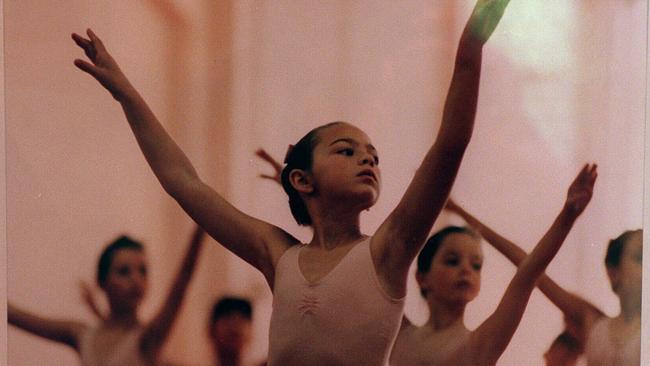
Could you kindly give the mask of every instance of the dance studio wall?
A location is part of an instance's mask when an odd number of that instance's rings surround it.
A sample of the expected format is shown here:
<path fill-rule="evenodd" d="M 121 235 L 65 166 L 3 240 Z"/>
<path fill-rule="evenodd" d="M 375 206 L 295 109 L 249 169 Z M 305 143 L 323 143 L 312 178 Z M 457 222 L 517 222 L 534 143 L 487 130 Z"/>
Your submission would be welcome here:
<path fill-rule="evenodd" d="M 8 299 L 39 314 L 93 320 L 81 302 L 77 282 L 93 279 L 97 257 L 103 245 L 124 231 L 146 242 L 150 265 L 151 291 L 141 313 L 146 320 L 161 303 L 184 250 L 193 224 L 158 185 L 139 151 L 117 103 L 93 79 L 75 69 L 71 61 L 83 56 L 68 36 L 92 26 L 206 180 L 243 211 L 282 226 L 307 241 L 310 233 L 294 224 L 283 192 L 276 184 L 256 177 L 270 168 L 253 156 L 256 147 L 264 147 L 278 158 L 310 128 L 332 120 L 348 120 L 365 129 L 380 152 L 384 188 L 379 203 L 363 216 L 363 229 L 370 234 L 397 203 L 437 131 L 458 37 L 473 1 L 238 1 L 141 1 L 137 2 L 4 0 L 5 19 Z M 591 1 L 513 1 L 485 51 L 477 126 L 452 195 L 480 218 L 530 251 L 562 206 L 569 183 L 584 161 L 599 163 L 599 177 L 593 200 L 547 272 L 561 284 L 614 314 L 618 305 L 608 286 L 602 260 L 607 240 L 625 229 L 641 226 L 646 1 Z M 205 337 L 205 322 L 212 299 L 229 292 L 254 298 L 256 309 L 251 359 L 261 359 L 266 352 L 271 296 L 261 275 L 211 241 L 205 247 L 182 313 L 165 352 L 166 358 L 186 364 L 208 364 L 210 353 Z M 562 314 L 537 291 L 500 365 L 541 365 L 543 352 L 562 327 Z M 468 308 L 467 324 L 474 328 L 494 310 L 515 268 L 486 244 L 482 293 Z M 74 364 L 77 358 L 70 350 L 8 328 L 8 364 Z M 416 322 L 423 322 L 428 315 L 411 278 L 406 312 Z M 444 213 L 435 227 L 461 221 Z"/>

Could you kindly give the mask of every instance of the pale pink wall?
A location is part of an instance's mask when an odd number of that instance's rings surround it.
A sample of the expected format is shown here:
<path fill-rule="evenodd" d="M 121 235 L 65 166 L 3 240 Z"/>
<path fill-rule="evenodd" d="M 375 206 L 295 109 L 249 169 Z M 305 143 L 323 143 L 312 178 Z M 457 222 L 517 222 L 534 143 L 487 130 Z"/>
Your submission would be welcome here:
<path fill-rule="evenodd" d="M 208 86 L 229 77 L 229 65 L 214 64 L 212 54 L 206 54 L 206 42 L 230 38 L 230 31 L 218 17 L 203 14 L 226 14 L 227 25 L 232 16 L 222 11 L 227 5 L 214 6 L 212 2 L 169 2 L 66 2 L 65 10 L 60 4 L 28 1 L 6 3 L 7 71 L 7 127 L 8 297 L 17 304 L 44 315 L 92 320 L 79 299 L 77 283 L 79 279 L 93 280 L 96 261 L 102 246 L 120 232 L 127 232 L 146 242 L 151 264 L 151 292 L 142 312 L 146 319 L 160 304 L 191 233 L 191 222 L 162 190 L 140 154 L 119 107 L 95 81 L 75 69 L 71 61 L 83 55 L 70 39 L 70 32 L 82 32 L 89 26 L 96 30 L 179 142 L 193 159 L 200 173 L 217 187 L 224 189 L 228 168 L 227 159 L 212 158 L 227 155 L 227 138 L 216 144 L 214 135 L 229 125 L 219 117 L 227 101 L 213 102 L 215 91 Z M 183 314 L 170 343 L 170 358 L 206 360 L 209 356 L 205 335 L 205 320 L 212 301 L 223 291 L 228 265 L 221 248 L 212 242 L 207 244 L 186 302 Z M 75 364 L 76 356 L 66 349 L 10 329 L 8 357 L 13 364 Z"/>
<path fill-rule="evenodd" d="M 0 118 L 0 216 L 0 233 L 6 233 L 6 187 L 5 130 L 5 108 L 4 67 L 5 63 L 4 52 L 0 52 L 0 111 L 2 111 Z M 7 274 L 6 265 L 7 261 L 6 244 L 6 235 L 0 235 L 0 263 L 5 264 L 2 268 L 0 275 L 0 294 L 6 294 L 7 290 Z M 6 365 L 7 351 L 7 328 L 4 322 L 0 326 L 0 365 Z M 4 27 L 3 2 L 0 0 L 0 50 L 4 50 Z M 4 299 L 0 301 L 0 315 L 3 320 L 6 316 L 6 302 Z"/>
<path fill-rule="evenodd" d="M 437 130 L 458 36 L 472 1 L 272 1 L 201 2 L 197 1 L 151 2 L 68 1 L 65 6 L 35 1 L 5 1 L 6 120 L 7 180 L 8 297 L 18 304 L 45 315 L 92 319 L 80 303 L 76 284 L 79 279 L 92 280 L 96 258 L 102 245 L 120 231 L 128 232 L 148 243 L 153 285 L 143 313 L 147 317 L 160 304 L 192 226 L 174 202 L 164 195 L 137 148 L 118 106 L 91 78 L 75 70 L 71 61 L 81 55 L 68 36 L 90 26 L 98 32 L 130 78 L 206 178 L 245 212 L 280 225 L 307 240 L 309 231 L 295 228 L 280 187 L 256 177 L 268 168 L 254 159 L 253 150 L 262 145 L 278 157 L 310 128 L 331 120 L 351 120 L 366 130 L 380 151 L 385 185 L 380 202 L 364 218 L 364 228 L 370 233 L 395 205 Z M 475 214 L 529 250 L 535 244 L 562 205 L 567 186 L 583 161 L 598 161 L 600 176 L 594 199 L 548 271 L 560 283 L 614 314 L 618 309 L 607 285 L 602 263 L 605 241 L 626 228 L 641 226 L 642 164 L 646 2 L 642 1 L 551 1 L 513 2 L 485 52 L 484 71 L 476 130 L 453 194 Z M 253 296 L 258 309 L 253 358 L 264 357 L 271 298 L 262 276 L 212 242 L 206 246 L 182 316 L 168 347 L 169 358 L 193 364 L 207 364 L 204 323 L 211 300 L 222 292 Z M 561 328 L 561 314 L 544 298 L 535 292 L 520 327 L 499 365 L 539 365 L 545 348 Z M 487 246 L 482 292 L 468 310 L 467 324 L 474 327 L 493 311 L 515 268 Z M 73 352 L 10 328 L 8 354 L 11 364 L 75 364 Z M 417 321 L 423 321 L 427 313 L 411 281 L 406 313 Z M 443 215 L 436 226 L 459 220 Z"/>

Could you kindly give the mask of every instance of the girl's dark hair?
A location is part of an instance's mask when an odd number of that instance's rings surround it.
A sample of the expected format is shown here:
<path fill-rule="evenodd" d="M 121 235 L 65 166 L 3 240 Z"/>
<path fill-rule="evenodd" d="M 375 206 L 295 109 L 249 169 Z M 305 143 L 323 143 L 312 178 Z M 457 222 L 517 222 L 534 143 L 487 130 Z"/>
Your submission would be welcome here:
<path fill-rule="evenodd" d="M 431 267 L 435 255 L 446 237 L 451 234 L 457 233 L 469 235 L 473 237 L 479 237 L 476 233 L 467 227 L 451 226 L 447 226 L 437 232 L 429 238 L 420 252 L 417 259 L 417 273 L 422 274 L 428 273 Z M 421 289 L 420 291 L 422 296 L 426 298 L 426 292 Z"/>
<path fill-rule="evenodd" d="M 451 234 L 458 233 L 469 235 L 473 237 L 477 237 L 476 233 L 467 227 L 451 226 L 447 226 L 437 232 L 429 238 L 420 252 L 417 259 L 417 272 L 424 274 L 429 272 L 434 256 L 446 237 Z"/>
<path fill-rule="evenodd" d="M 125 235 L 122 235 L 106 246 L 99 259 L 97 270 L 97 282 L 101 288 L 105 282 L 111 265 L 116 252 L 123 249 L 127 249 L 143 251 L 144 247 L 141 243 L 136 241 Z"/>
<path fill-rule="evenodd" d="M 564 331 L 557 336 L 552 343 L 551 346 L 552 347 L 555 345 L 562 345 L 573 354 L 577 353 L 582 351 L 583 347 L 581 347 L 580 343 L 577 338 L 567 331 Z"/>
<path fill-rule="evenodd" d="M 222 297 L 213 306 L 210 319 L 210 325 L 214 325 L 220 318 L 233 314 L 239 314 L 248 320 L 252 320 L 252 305 L 248 299 L 236 297 Z"/>
<path fill-rule="evenodd" d="M 610 240 L 607 250 L 605 258 L 605 264 L 607 268 L 617 268 L 619 265 L 621 260 L 622 254 L 627 243 L 633 236 L 638 234 L 642 236 L 642 229 L 635 230 L 629 230 L 624 232 L 615 239 Z"/>
<path fill-rule="evenodd" d="M 336 124 L 345 123 L 340 121 L 336 121 L 318 127 L 313 129 L 298 141 L 288 152 L 284 162 L 286 164 L 281 173 L 281 180 L 282 186 L 288 196 L 290 209 L 294 218 L 299 225 L 308 226 L 312 224 L 312 221 L 306 206 L 299 193 L 292 185 L 290 181 L 289 176 L 292 170 L 298 169 L 310 172 L 312 167 L 313 159 L 313 151 L 319 141 L 318 136 L 318 131 Z"/>

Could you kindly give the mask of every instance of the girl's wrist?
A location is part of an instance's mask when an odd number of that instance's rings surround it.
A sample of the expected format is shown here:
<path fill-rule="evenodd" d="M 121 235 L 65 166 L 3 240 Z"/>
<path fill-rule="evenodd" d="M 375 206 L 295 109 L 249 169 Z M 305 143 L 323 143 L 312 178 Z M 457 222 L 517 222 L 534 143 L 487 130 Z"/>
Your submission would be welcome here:
<path fill-rule="evenodd" d="M 565 205 L 562 210 L 558 218 L 564 222 L 567 223 L 571 223 L 571 224 L 576 220 L 580 213 L 577 209 L 569 205 Z"/>
<path fill-rule="evenodd" d="M 113 97 L 121 104 L 132 104 L 138 100 L 140 96 L 136 89 L 127 80 L 122 87 L 115 89 L 112 93 Z"/>

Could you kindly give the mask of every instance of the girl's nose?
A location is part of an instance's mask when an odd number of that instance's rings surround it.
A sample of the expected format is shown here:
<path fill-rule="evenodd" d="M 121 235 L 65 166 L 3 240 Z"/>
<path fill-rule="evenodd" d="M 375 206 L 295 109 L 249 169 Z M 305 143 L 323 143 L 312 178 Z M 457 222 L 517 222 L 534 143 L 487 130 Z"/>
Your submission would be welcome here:
<path fill-rule="evenodd" d="M 375 159 L 373 155 L 368 153 L 366 153 L 362 156 L 361 161 L 361 165 L 369 165 L 374 167 L 375 165 Z"/>
<path fill-rule="evenodd" d="M 463 262 L 463 264 L 461 266 L 461 271 L 464 273 L 471 273 L 472 271 L 472 264 L 468 262 Z"/>
<path fill-rule="evenodd" d="M 145 276 L 141 275 L 135 275 L 132 279 L 132 280 L 138 287 L 143 288 L 144 288 L 146 283 L 146 279 Z"/>

